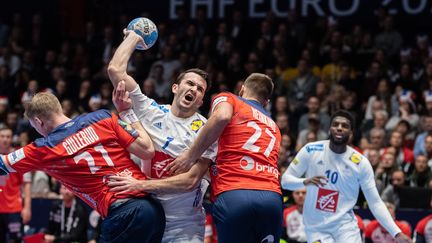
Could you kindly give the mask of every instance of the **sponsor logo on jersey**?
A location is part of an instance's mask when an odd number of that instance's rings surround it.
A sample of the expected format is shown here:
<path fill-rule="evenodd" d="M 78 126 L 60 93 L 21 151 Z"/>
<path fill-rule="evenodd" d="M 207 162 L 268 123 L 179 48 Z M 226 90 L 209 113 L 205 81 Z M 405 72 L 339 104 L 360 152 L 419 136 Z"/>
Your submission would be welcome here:
<path fill-rule="evenodd" d="M 160 122 L 156 122 L 158 123 L 155 123 L 152 125 L 159 129 L 162 129 L 162 123 Z"/>
<path fill-rule="evenodd" d="M 139 135 L 137 131 L 129 124 L 119 119 L 118 120 L 118 124 L 126 131 L 132 136 L 134 137 L 138 137 Z"/>
<path fill-rule="evenodd" d="M 297 157 L 293 159 L 292 163 L 295 165 L 296 165 L 300 162 L 297 158 Z"/>
<path fill-rule="evenodd" d="M 13 165 L 21 160 L 25 158 L 25 156 L 24 149 L 22 148 L 19 149 L 13 152 L 8 155 L 8 160 L 11 166 L 12 165 Z"/>
<path fill-rule="evenodd" d="M 338 191 L 330 190 L 322 188 L 319 188 L 318 191 L 316 206 L 317 209 L 328 212 L 336 212 L 337 207 L 338 203 L 339 193 Z"/>
<path fill-rule="evenodd" d="M 313 241 L 313 243 L 322 243 L 321 240 L 315 240 L 317 241 Z"/>
<path fill-rule="evenodd" d="M 193 123 L 189 124 L 191 125 L 191 130 L 195 132 L 195 133 L 199 131 L 200 129 L 204 124 L 204 122 L 202 120 L 198 119 L 195 120 L 191 122 Z"/>
<path fill-rule="evenodd" d="M 215 162 L 212 162 L 210 168 L 210 170 L 213 176 L 217 176 L 218 174 L 217 166 Z"/>
<path fill-rule="evenodd" d="M 258 172 L 267 173 L 273 174 L 276 178 L 279 178 L 279 173 L 278 169 L 270 165 L 263 165 L 259 163 L 254 161 L 251 157 L 247 156 L 243 156 L 240 161 L 240 166 L 243 170 L 248 171 L 254 170 Z"/>
<path fill-rule="evenodd" d="M 314 151 L 323 151 L 324 149 L 324 145 L 322 144 L 315 144 L 311 145 L 307 145 L 306 148 L 307 152 L 310 153 Z"/>
<path fill-rule="evenodd" d="M 356 153 L 354 151 L 350 157 L 350 159 L 353 163 L 358 164 L 359 164 L 362 159 L 361 155 L 360 155 Z"/>

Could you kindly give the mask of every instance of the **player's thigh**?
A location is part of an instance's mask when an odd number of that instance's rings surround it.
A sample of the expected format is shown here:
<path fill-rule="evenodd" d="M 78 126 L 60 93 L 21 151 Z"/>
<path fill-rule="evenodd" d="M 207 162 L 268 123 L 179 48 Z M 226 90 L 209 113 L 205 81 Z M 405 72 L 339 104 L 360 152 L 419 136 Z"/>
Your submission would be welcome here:
<path fill-rule="evenodd" d="M 213 206 L 213 219 L 217 229 L 218 237 L 218 242 L 224 243 L 247 242 L 254 242 L 254 233 L 253 235 L 254 223 L 252 206 L 248 198 L 249 198 L 245 190 L 236 190 L 225 192 L 219 195 Z"/>
<path fill-rule="evenodd" d="M 337 242 L 341 242 L 348 243 L 346 242 L 353 243 L 362 243 L 362 240 L 360 232 L 358 229 L 354 228 L 353 230 L 345 230 L 343 231 L 338 233 L 335 237 L 335 241 Z"/>
<path fill-rule="evenodd" d="M 283 207 L 283 203 L 280 194 L 270 191 L 251 191 L 250 199 L 253 203 L 253 209 L 256 215 L 253 220 L 255 224 L 254 229 L 258 242 L 265 242 L 270 243 L 275 242 L 279 242 L 280 237 L 282 229 Z"/>
<path fill-rule="evenodd" d="M 148 199 L 131 199 L 118 207 L 111 209 L 107 218 L 102 222 L 101 237 L 101 242 L 160 242 L 162 238 L 165 225 L 165 216 L 162 207 L 159 203 L 152 199 L 146 198 Z"/>
<path fill-rule="evenodd" d="M 6 219 L 7 229 L 8 233 L 6 234 L 9 241 L 10 242 L 21 242 L 21 239 L 23 235 L 23 227 L 21 215 L 20 213 L 12 213 L 10 214 L 6 214 L 7 221 Z"/>
<path fill-rule="evenodd" d="M 340 243 L 336 241 L 335 241 L 333 237 L 330 233 L 322 232 L 310 231 L 306 231 L 307 242 L 310 243 Z M 342 242 L 345 243 L 349 243 L 347 242 Z"/>

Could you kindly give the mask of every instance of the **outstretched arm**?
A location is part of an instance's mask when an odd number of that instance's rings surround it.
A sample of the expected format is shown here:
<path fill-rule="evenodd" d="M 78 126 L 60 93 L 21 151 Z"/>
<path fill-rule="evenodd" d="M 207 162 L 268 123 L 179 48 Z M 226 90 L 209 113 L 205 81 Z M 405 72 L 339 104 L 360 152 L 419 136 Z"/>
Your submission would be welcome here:
<path fill-rule="evenodd" d="M 189 150 L 187 150 L 175 159 L 172 163 L 167 166 L 167 170 L 168 170 L 173 174 L 177 174 L 182 173 L 188 171 L 206 149 L 218 139 L 224 129 L 231 119 L 233 115 L 233 107 L 230 103 L 226 102 L 222 102 L 216 106 L 208 121 L 203 127 L 198 136 Z"/>
<path fill-rule="evenodd" d="M 188 172 L 162 179 L 150 180 L 138 180 L 132 177 L 112 176 L 110 177 L 110 181 L 108 185 L 113 188 L 110 190 L 120 194 L 133 192 L 137 192 L 144 191 L 152 193 L 176 193 L 181 192 L 192 191 L 198 184 L 202 178 L 205 174 L 211 161 L 208 159 L 203 159 L 203 162 L 198 163 L 194 164 Z"/>
<path fill-rule="evenodd" d="M 125 37 L 123 41 L 117 49 L 112 59 L 109 64 L 108 69 L 108 74 L 112 83 L 115 88 L 121 80 L 125 80 L 126 90 L 129 91 L 134 90 L 137 84 L 135 80 L 131 76 L 127 74 L 127 70 L 128 62 L 138 43 L 145 45 L 143 39 L 133 31 L 127 30 L 125 28 L 124 33 Z"/>

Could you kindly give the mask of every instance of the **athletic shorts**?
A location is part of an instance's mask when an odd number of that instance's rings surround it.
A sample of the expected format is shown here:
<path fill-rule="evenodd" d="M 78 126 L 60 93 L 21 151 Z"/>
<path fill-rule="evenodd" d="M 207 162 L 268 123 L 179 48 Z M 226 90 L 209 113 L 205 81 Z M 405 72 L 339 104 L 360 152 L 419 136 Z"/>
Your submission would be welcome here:
<path fill-rule="evenodd" d="M 23 235 L 23 226 L 22 222 L 21 213 L 19 212 L 17 213 L 0 213 L 0 238 L 1 236 L 0 242 L 7 242 L 11 241 L 20 242 Z"/>
<path fill-rule="evenodd" d="M 312 243 L 318 242 L 323 243 L 336 243 L 340 242 L 349 243 L 362 243 L 362 239 L 361 236 L 360 231 L 356 223 L 354 224 L 346 224 L 342 226 L 329 226 L 329 229 L 324 231 L 305 230 L 307 238 L 307 242 Z"/>
<path fill-rule="evenodd" d="M 283 206 L 281 195 L 275 192 L 260 190 L 234 190 L 221 193 L 218 195 L 213 207 L 213 218 L 217 229 L 218 237 L 218 241 L 224 243 L 252 242 L 271 243 L 279 243 L 282 228 Z"/>
<path fill-rule="evenodd" d="M 141 242 L 145 243 L 150 242 L 152 243 L 161 242 L 165 226 L 165 215 L 162 207 L 158 201 L 150 197 L 146 197 L 137 199 L 139 198 L 130 199 L 120 204 L 116 203 L 110 206 L 107 218 L 104 219 L 101 226 L 101 235 L 100 242 L 108 242 L 112 243 L 119 242 L 137 243 Z"/>

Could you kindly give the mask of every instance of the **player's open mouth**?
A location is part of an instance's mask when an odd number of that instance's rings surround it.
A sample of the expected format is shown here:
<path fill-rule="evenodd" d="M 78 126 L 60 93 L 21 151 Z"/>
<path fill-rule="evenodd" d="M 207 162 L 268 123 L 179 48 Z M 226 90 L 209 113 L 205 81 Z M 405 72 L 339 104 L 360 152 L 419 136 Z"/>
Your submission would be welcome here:
<path fill-rule="evenodd" d="M 191 101 L 193 101 L 194 97 L 193 95 L 189 94 L 188 93 L 185 97 L 186 100 L 190 102 Z"/>

